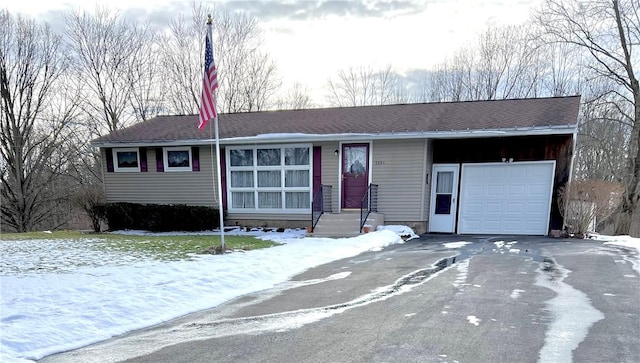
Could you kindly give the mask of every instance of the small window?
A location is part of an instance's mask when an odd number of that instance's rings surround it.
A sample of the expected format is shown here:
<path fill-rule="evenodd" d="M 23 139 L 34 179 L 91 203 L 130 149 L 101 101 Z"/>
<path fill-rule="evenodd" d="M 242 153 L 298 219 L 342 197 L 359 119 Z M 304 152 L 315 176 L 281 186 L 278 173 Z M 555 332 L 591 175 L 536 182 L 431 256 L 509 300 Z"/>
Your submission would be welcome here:
<path fill-rule="evenodd" d="M 113 149 L 114 167 L 115 172 L 140 172 L 139 152 L 137 148 L 120 148 L 116 149 Z"/>
<path fill-rule="evenodd" d="M 163 148 L 164 156 L 164 170 L 168 172 L 175 171 L 192 171 L 191 162 L 192 159 L 191 154 L 191 147 L 175 147 L 173 148 Z"/>
<path fill-rule="evenodd" d="M 285 148 L 285 165 L 309 165 L 309 147 L 303 148 Z"/>
<path fill-rule="evenodd" d="M 282 150 L 273 148 L 271 149 L 257 149 L 257 156 L 258 166 L 277 166 L 281 165 L 281 158 L 280 154 Z"/>
<path fill-rule="evenodd" d="M 254 196 L 254 192 L 231 192 L 232 200 L 232 208 L 244 209 L 245 208 L 254 208 L 255 206 Z"/>
<path fill-rule="evenodd" d="M 254 187 L 254 182 L 253 171 L 230 171 L 231 181 L 231 187 Z"/>
<path fill-rule="evenodd" d="M 258 171 L 258 187 L 281 187 L 281 173 L 280 169 L 275 171 Z"/>
<path fill-rule="evenodd" d="M 309 170 L 286 170 L 285 175 L 285 187 L 309 187 Z"/>
<path fill-rule="evenodd" d="M 253 166 L 253 149 L 231 149 L 230 152 L 230 166 Z"/>

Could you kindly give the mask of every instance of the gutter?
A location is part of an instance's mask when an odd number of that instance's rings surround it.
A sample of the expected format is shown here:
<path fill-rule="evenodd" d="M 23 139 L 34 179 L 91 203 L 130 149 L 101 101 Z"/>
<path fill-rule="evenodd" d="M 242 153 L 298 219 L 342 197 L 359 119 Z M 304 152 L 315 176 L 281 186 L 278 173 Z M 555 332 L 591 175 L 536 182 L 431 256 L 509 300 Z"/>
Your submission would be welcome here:
<path fill-rule="evenodd" d="M 264 144 L 302 142 L 383 140 L 414 139 L 445 139 L 523 136 L 576 134 L 577 125 L 563 125 L 561 126 L 533 127 L 520 127 L 508 129 L 457 130 L 445 131 L 435 131 L 372 133 L 349 133 L 327 134 L 284 133 L 272 134 L 264 134 L 253 136 L 230 138 L 220 138 L 219 143 L 225 145 Z M 215 139 L 188 139 L 184 140 L 171 140 L 163 141 L 155 140 L 131 142 L 107 142 L 91 143 L 90 146 L 98 148 L 119 147 L 180 146 L 209 145 L 215 142 Z"/>

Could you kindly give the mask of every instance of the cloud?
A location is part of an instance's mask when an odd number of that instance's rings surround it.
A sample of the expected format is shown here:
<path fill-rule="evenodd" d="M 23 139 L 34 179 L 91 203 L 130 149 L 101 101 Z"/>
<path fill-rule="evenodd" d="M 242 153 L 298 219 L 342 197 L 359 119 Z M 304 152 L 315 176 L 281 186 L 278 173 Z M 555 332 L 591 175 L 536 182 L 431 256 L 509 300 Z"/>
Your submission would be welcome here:
<path fill-rule="evenodd" d="M 233 12 L 240 11 L 247 12 L 261 21 L 268 21 L 285 19 L 290 20 L 304 20 L 319 19 L 330 16 L 378 17 L 391 17 L 424 11 L 429 3 L 434 1 L 408 1 L 396 0 L 348 1 L 344 0 L 336 1 L 271 1 L 233 0 L 216 4 L 221 8 Z"/>

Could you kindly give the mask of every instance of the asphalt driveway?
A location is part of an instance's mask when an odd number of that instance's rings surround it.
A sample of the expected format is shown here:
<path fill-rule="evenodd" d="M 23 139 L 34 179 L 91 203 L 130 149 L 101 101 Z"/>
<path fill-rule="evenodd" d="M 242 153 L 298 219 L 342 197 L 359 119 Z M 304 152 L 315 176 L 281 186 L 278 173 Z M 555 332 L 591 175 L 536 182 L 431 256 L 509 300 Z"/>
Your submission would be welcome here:
<path fill-rule="evenodd" d="M 539 237 L 425 235 L 420 239 L 313 268 L 277 288 L 245 296 L 213 309 L 74 351 L 44 358 L 42 362 L 101 362 L 116 361 L 139 362 L 579 362 L 640 362 L 640 277 L 633 267 L 639 261 L 633 251 L 596 241 L 555 239 Z"/>

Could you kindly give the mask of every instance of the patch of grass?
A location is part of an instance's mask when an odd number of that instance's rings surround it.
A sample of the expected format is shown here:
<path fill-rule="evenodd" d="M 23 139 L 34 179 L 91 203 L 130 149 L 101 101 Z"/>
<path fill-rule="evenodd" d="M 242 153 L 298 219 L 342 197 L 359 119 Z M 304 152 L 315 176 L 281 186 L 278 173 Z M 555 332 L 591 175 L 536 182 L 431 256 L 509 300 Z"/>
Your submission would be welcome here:
<path fill-rule="evenodd" d="M 19 233 L 3 233 L 0 237 L 0 242 L 10 240 L 58 239 L 65 240 L 87 240 L 93 241 L 92 247 L 105 251 L 123 252 L 130 255 L 139 256 L 143 255 L 162 260 L 168 260 L 187 259 L 197 254 L 209 253 L 221 243 L 220 236 L 210 235 L 130 235 L 103 233 L 84 233 L 77 231 L 56 231 L 52 233 L 39 232 Z M 267 241 L 248 236 L 233 236 L 225 235 L 225 247 L 232 250 L 249 250 L 272 247 L 280 244 L 271 241 Z"/>
<path fill-rule="evenodd" d="M 41 231 L 21 233 L 0 233 L 0 241 L 7 240 L 22 240 L 45 239 L 70 239 L 74 240 L 86 238 L 90 236 L 103 236 L 109 234 L 86 234 L 82 232 L 78 231 L 67 231 L 65 230 L 63 231 L 45 232 Z"/>

